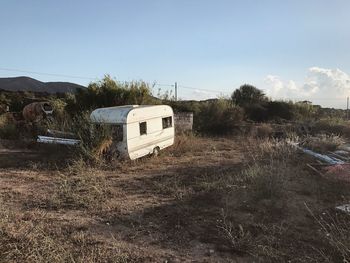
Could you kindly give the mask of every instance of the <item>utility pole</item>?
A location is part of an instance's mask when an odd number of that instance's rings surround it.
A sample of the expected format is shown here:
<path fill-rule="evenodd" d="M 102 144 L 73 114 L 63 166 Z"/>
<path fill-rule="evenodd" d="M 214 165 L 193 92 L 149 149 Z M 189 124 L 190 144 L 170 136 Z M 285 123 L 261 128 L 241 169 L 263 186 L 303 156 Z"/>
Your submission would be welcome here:
<path fill-rule="evenodd" d="M 347 97 L 347 108 L 346 115 L 348 121 L 349 119 L 349 97 Z"/>
<path fill-rule="evenodd" d="M 175 82 L 175 101 L 177 101 L 177 82 Z"/>

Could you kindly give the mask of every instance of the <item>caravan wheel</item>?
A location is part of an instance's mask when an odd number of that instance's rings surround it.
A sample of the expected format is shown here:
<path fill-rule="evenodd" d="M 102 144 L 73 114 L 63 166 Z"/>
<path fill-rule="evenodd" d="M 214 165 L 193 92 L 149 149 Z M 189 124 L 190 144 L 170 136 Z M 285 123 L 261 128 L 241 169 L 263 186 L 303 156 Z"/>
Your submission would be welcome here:
<path fill-rule="evenodd" d="M 153 150 L 153 154 L 151 154 L 155 157 L 159 156 L 160 151 L 159 147 L 155 147 Z"/>

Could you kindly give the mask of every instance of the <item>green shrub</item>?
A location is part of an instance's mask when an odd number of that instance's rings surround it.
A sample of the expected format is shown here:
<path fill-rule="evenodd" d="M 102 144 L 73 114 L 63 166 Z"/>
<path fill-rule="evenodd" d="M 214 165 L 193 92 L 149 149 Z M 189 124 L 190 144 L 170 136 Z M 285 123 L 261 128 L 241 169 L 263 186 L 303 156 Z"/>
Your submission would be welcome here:
<path fill-rule="evenodd" d="M 244 114 L 242 108 L 231 104 L 230 101 L 223 99 L 219 99 L 217 100 L 209 101 L 201 105 L 199 113 L 194 117 L 194 124 L 196 129 L 201 132 L 215 134 L 223 134 L 232 132 L 235 127 L 243 120 Z"/>
<path fill-rule="evenodd" d="M 249 183 L 252 191 L 252 197 L 256 200 L 268 199 L 272 199 L 276 200 L 282 197 L 284 193 L 284 186 L 286 178 L 286 172 L 284 171 L 285 167 L 285 163 L 279 161 L 275 161 L 265 165 L 255 164 L 251 166 L 242 173 L 243 178 Z"/>
<path fill-rule="evenodd" d="M 199 113 L 201 109 L 201 104 L 205 103 L 206 102 L 192 101 L 181 101 L 167 100 L 163 100 L 162 103 L 170 106 L 173 108 L 174 112 L 193 112 L 194 114 L 195 115 Z"/>
<path fill-rule="evenodd" d="M 315 106 L 309 103 L 305 102 L 298 102 L 293 104 L 293 115 L 295 120 L 309 120 L 317 117 L 317 113 L 318 109 L 317 106 Z"/>
<path fill-rule="evenodd" d="M 314 123 L 313 128 L 313 130 L 317 132 L 318 133 L 326 133 L 330 135 L 337 135 L 341 136 L 350 137 L 350 123 L 338 118 L 324 118 Z"/>
<path fill-rule="evenodd" d="M 69 133 L 73 135 L 68 137 L 73 137 L 81 141 L 74 149 L 78 152 L 76 152 L 76 158 L 82 158 L 86 161 L 97 162 L 103 161 L 103 154 L 107 152 L 112 143 L 112 131 L 111 126 L 107 125 L 99 125 L 91 122 L 90 117 L 90 112 L 85 112 L 79 113 L 72 116 L 65 114 L 58 118 L 53 119 L 47 122 L 46 124 L 49 129 L 57 130 Z"/>
<path fill-rule="evenodd" d="M 248 119 L 257 122 L 262 122 L 267 121 L 269 117 L 268 115 L 268 111 L 265 104 L 261 104 L 255 103 L 257 104 L 251 104 L 244 106 L 244 110 Z"/>
<path fill-rule="evenodd" d="M 321 134 L 317 136 L 310 136 L 305 138 L 302 144 L 304 147 L 308 148 L 317 152 L 327 153 L 328 151 L 332 151 L 336 150 L 338 146 L 339 146 L 345 143 L 344 142 L 343 138 L 337 135 L 331 135 Z"/>
<path fill-rule="evenodd" d="M 290 120 L 294 119 L 294 109 L 293 104 L 289 102 L 279 101 L 270 101 L 267 103 L 267 107 L 268 117 L 270 120 L 282 119 L 286 120 Z"/>
<path fill-rule="evenodd" d="M 231 97 L 233 103 L 240 106 L 244 107 L 248 105 L 255 104 L 260 104 L 267 101 L 267 98 L 262 90 L 258 89 L 257 88 L 253 86 L 248 84 L 243 84 L 245 85 L 240 86 L 240 88 L 235 90 L 232 94 Z"/>
<path fill-rule="evenodd" d="M 131 104 L 153 104 L 154 101 L 149 87 L 147 83 L 140 81 L 125 83 L 118 82 L 107 75 L 100 81 L 91 83 L 86 89 L 78 89 L 75 95 L 67 98 L 67 104 L 66 109 L 70 114 L 74 114 L 78 112 L 83 112 L 89 110 L 103 107 L 107 107 Z"/>
<path fill-rule="evenodd" d="M 79 153 L 84 159 L 92 161 L 100 161 L 103 154 L 108 150 L 112 143 L 112 131 L 110 125 L 99 125 L 91 122 L 89 112 L 86 112 L 79 115 L 74 116 L 72 119 L 71 131 L 74 133 L 81 142 L 78 147 Z"/>
<path fill-rule="evenodd" d="M 268 124 L 263 123 L 263 124 L 255 126 L 252 127 L 250 134 L 253 138 L 254 137 L 262 139 L 270 138 L 274 134 L 274 130 L 272 126 Z"/>
<path fill-rule="evenodd" d="M 5 139 L 17 139 L 19 136 L 19 131 L 14 123 L 9 123 L 7 120 L 5 115 L 1 115 L 3 116 L 0 116 L 0 138 Z"/>

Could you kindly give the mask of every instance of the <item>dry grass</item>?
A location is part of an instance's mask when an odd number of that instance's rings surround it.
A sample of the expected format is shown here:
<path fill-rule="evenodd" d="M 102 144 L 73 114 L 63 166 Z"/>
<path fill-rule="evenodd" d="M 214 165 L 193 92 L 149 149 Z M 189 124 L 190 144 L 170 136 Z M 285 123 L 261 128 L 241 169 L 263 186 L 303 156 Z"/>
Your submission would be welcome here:
<path fill-rule="evenodd" d="M 8 121 L 5 114 L 1 115 L 0 116 L 0 138 L 5 139 L 17 139 L 19 135 L 19 132 L 15 124 Z"/>
<path fill-rule="evenodd" d="M 223 212 L 222 218 L 218 227 L 221 233 L 230 245 L 231 248 L 234 252 L 239 253 L 248 254 L 257 259 L 264 259 L 269 262 L 280 262 L 288 256 L 281 246 L 281 242 L 283 242 L 283 236 L 287 231 L 287 227 L 283 224 L 274 224 L 270 225 L 258 224 L 251 226 L 251 230 L 244 228 L 242 224 L 234 226 L 231 221 L 228 220 Z M 253 232 L 259 232 L 258 235 L 251 233 Z"/>
<path fill-rule="evenodd" d="M 329 245 L 331 249 L 328 253 L 321 251 L 320 255 L 322 256 L 325 262 L 350 262 L 350 230 L 349 215 L 344 213 L 337 213 L 333 211 L 329 212 L 324 212 L 319 215 L 315 215 L 313 211 L 306 205 L 306 207 L 310 214 L 318 225 L 319 227 L 319 234 L 320 238 L 324 239 Z"/>
<path fill-rule="evenodd" d="M 219 236 L 234 254 L 241 255 L 247 254 L 254 258 L 264 258 L 268 261 L 283 260 L 288 258 L 287 248 L 278 246 L 281 241 L 286 227 L 274 222 L 286 213 L 287 190 L 289 186 L 289 182 L 301 169 L 293 167 L 296 153 L 295 149 L 288 142 L 269 139 L 257 139 L 253 138 L 245 142 L 243 151 L 245 156 L 243 166 L 236 170 L 229 166 L 213 169 L 208 168 L 184 170 L 171 177 L 163 176 L 153 182 L 153 186 L 159 193 L 170 196 L 182 203 L 201 195 L 207 198 L 217 198 L 215 204 L 221 208 L 221 215 L 216 224 L 219 231 Z M 242 210 L 255 214 L 259 219 L 255 220 L 238 219 L 237 215 L 242 213 Z M 202 141 L 192 148 L 200 146 L 208 151 L 208 143 Z M 268 218 L 271 223 L 263 222 Z M 192 145 L 199 141 L 192 140 Z M 216 151 L 222 147 L 215 146 Z M 207 209 L 212 206 L 207 203 Z M 181 219 L 187 221 L 186 217 Z"/>
<path fill-rule="evenodd" d="M 56 188 L 49 201 L 48 202 L 49 206 L 56 209 L 65 207 L 76 208 L 97 208 L 107 199 L 110 192 L 110 188 L 106 180 L 102 171 L 94 167 L 89 166 L 86 162 L 81 159 L 78 159 L 69 166 L 65 172 L 59 174 L 59 178 L 56 184 Z"/>
<path fill-rule="evenodd" d="M 343 120 L 343 119 L 330 118 L 328 119 L 323 119 L 316 122 L 313 126 L 313 130 L 314 130 L 316 134 L 321 134 L 334 135 L 343 136 L 349 139 L 350 139 L 350 122 L 348 121 Z"/>
<path fill-rule="evenodd" d="M 165 154 L 166 154 L 179 157 L 185 155 L 189 156 L 194 154 L 198 154 L 202 152 L 203 150 L 208 148 L 208 146 L 207 141 L 203 138 L 196 136 L 192 134 L 186 135 L 187 134 L 182 134 L 177 136 L 174 144 L 171 148 L 171 149 L 166 151 Z"/>
<path fill-rule="evenodd" d="M 283 245 L 290 234 L 288 219 L 284 218 L 290 209 L 288 202 L 292 202 L 290 190 L 293 185 L 290 181 L 297 179 L 296 175 L 303 173 L 300 166 L 295 166 L 297 159 L 296 151 L 287 141 L 267 140 L 252 140 L 247 144 L 245 168 L 239 174 L 234 176 L 236 188 L 234 190 L 227 188 L 223 190 L 225 205 L 223 209 L 223 214 L 218 227 L 227 245 L 236 253 L 245 253 L 250 255 L 254 258 L 269 262 L 286 262 L 290 257 L 290 252 L 294 246 L 299 246 L 298 241 L 291 247 L 287 247 Z M 251 213 L 253 217 L 238 219 L 236 214 L 238 209 Z M 298 257 L 294 256 L 294 259 L 301 262 L 310 262 L 305 258 L 308 256 L 299 253 Z M 318 259 L 319 255 L 311 254 L 313 259 Z"/>
<path fill-rule="evenodd" d="M 274 161 L 266 165 L 255 164 L 244 171 L 242 175 L 246 182 L 250 185 L 251 191 L 251 197 L 256 200 L 262 200 L 266 199 L 275 200 L 283 197 L 285 189 L 285 184 L 288 177 L 288 167 L 284 162 Z"/>
<path fill-rule="evenodd" d="M 38 212 L 34 215 L 32 214 L 30 220 L 25 221 L 21 215 L 17 215 L 2 203 L 0 214 L 1 218 L 0 225 L 0 252 L 3 262 L 22 262 L 26 260 L 28 262 L 46 262 L 51 261 L 60 262 L 64 262 L 69 258 L 65 250 L 61 245 L 43 230 L 42 222 L 38 221 L 38 217 L 44 218 L 45 214 Z"/>
<path fill-rule="evenodd" d="M 230 245 L 234 252 L 239 253 L 251 253 L 253 238 L 250 232 L 244 229 L 242 225 L 241 224 L 235 225 L 230 221 L 228 220 L 224 210 L 222 210 L 222 216 L 221 220 L 219 220 L 218 228 L 220 232 Z"/>
<path fill-rule="evenodd" d="M 253 126 L 250 133 L 251 133 L 250 135 L 255 138 L 264 139 L 272 137 L 274 131 L 273 127 L 269 124 L 260 124 L 262 125 Z"/>
<path fill-rule="evenodd" d="M 335 150 L 341 145 L 345 143 L 344 139 L 341 136 L 337 135 L 332 135 L 320 134 L 322 135 L 314 136 L 309 136 L 305 138 L 301 145 L 302 145 L 307 148 L 313 150 L 317 152 L 326 153 L 329 151 L 333 151 Z"/>
<path fill-rule="evenodd" d="M 34 167 L 36 172 L 26 179 L 26 172 L 18 174 L 9 169 L 15 175 L 0 171 L 0 193 L 4 198 L 0 221 L 0 253 L 5 255 L 6 262 L 22 262 L 29 258 L 29 262 L 141 262 L 189 261 L 194 260 L 204 262 L 239 262 L 243 258 L 242 262 L 327 262 L 327 258 L 332 260 L 345 258 L 345 252 L 337 249 L 333 240 L 339 240 L 345 245 L 349 231 L 347 227 L 335 228 L 329 220 L 324 232 L 305 209 L 304 202 L 310 203 L 317 214 L 347 199 L 346 190 L 350 189 L 348 185 L 343 186 L 345 190 L 340 192 L 338 186 L 329 184 L 326 179 L 312 174 L 303 164 L 308 160 L 300 154 L 285 140 L 262 139 L 253 137 L 211 138 L 184 135 L 178 137 L 175 145 L 156 158 L 145 158 L 136 161 L 120 162 L 117 167 L 91 166 L 80 159 L 59 172 L 51 170 L 49 174 L 39 166 Z M 26 205 L 29 200 L 40 200 L 30 206 Z M 330 240 L 324 237 L 329 234 L 335 237 Z M 35 204 L 45 204 L 38 209 Z"/>
<path fill-rule="evenodd" d="M 72 231 L 66 232 L 47 218 L 47 212 L 38 210 L 21 214 L 16 213 L 3 205 L 1 201 L 0 210 L 0 262 L 31 262 L 35 263 L 54 262 L 60 262 L 64 263 L 69 262 L 74 263 L 79 262 L 83 263 L 112 262 L 124 263 L 131 262 L 140 262 L 140 258 L 128 248 L 126 248 L 115 240 L 113 240 L 108 244 L 103 243 L 86 230 L 81 230 L 77 229 Z"/>

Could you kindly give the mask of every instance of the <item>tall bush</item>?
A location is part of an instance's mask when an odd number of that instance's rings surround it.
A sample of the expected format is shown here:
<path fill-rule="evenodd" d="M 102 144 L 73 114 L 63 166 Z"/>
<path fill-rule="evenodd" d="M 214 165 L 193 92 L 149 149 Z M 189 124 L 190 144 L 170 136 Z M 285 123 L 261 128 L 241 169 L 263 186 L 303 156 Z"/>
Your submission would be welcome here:
<path fill-rule="evenodd" d="M 202 104 L 198 113 L 195 117 L 194 122 L 195 128 L 200 131 L 206 133 L 218 134 L 222 134 L 232 132 L 233 128 L 239 123 L 243 120 L 244 113 L 241 107 L 232 104 L 229 100 L 223 99 L 217 99 L 219 100 L 208 101 Z"/>
<path fill-rule="evenodd" d="M 258 89 L 257 88 L 253 86 L 248 84 L 244 84 L 238 89 L 237 89 L 232 93 L 231 98 L 234 104 L 244 107 L 248 105 L 255 104 L 260 104 L 267 101 L 267 98 L 262 90 Z"/>
<path fill-rule="evenodd" d="M 278 101 L 269 101 L 267 104 L 267 108 L 268 116 L 270 120 L 282 119 L 287 120 L 292 120 L 295 116 L 294 106 L 292 102 Z"/>
<path fill-rule="evenodd" d="M 67 98 L 67 104 L 66 109 L 72 114 L 102 107 L 107 107 L 124 105 L 129 104 L 143 104 L 152 103 L 153 98 L 151 95 L 151 91 L 147 83 L 139 81 L 120 83 L 110 77 L 107 74 L 101 81 L 90 83 L 87 89 L 78 89 L 76 93 L 73 97 Z"/>

